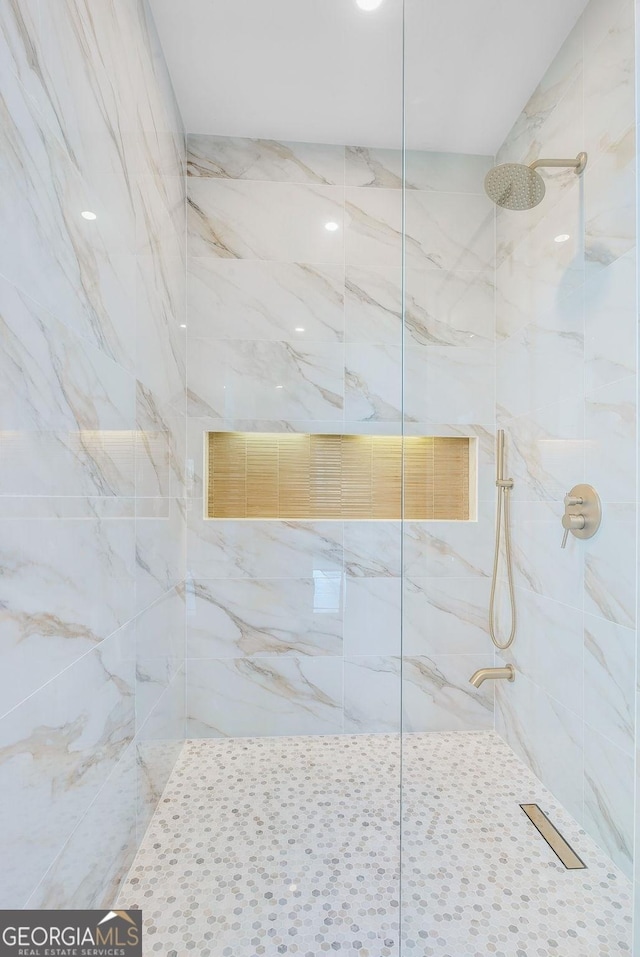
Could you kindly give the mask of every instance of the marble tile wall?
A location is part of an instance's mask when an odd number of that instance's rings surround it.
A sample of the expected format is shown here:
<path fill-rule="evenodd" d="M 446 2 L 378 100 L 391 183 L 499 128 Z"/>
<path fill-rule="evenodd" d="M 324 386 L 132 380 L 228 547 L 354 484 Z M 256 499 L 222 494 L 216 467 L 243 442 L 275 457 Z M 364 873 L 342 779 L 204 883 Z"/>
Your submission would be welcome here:
<path fill-rule="evenodd" d="M 475 692 L 466 679 L 477 667 L 492 661 L 486 623 L 492 535 L 494 396 L 494 210 L 481 187 L 492 158 L 411 152 L 407 155 L 405 364 L 403 369 L 402 288 L 402 165 L 400 152 L 193 135 L 188 137 L 188 466 L 187 707 L 189 736 L 399 731 L 400 727 L 400 656 L 405 653 L 405 727 L 413 731 L 492 728 L 492 691 Z M 402 581 L 402 526 L 396 522 L 347 522 L 209 521 L 203 518 L 203 437 L 206 430 L 293 431 L 400 434 L 403 420 L 408 434 L 470 435 L 477 439 L 480 493 L 478 520 L 470 523 L 409 523 L 403 531 L 407 581 Z M 401 643 L 401 603 L 406 607 L 404 650 Z"/>
<path fill-rule="evenodd" d="M 575 156 L 581 149 L 589 152 L 587 171 L 579 180 L 571 170 L 544 172 L 548 192 L 542 204 L 528 212 L 499 211 L 497 219 L 497 419 L 508 435 L 508 468 L 514 479 L 513 533 L 519 624 L 514 648 L 504 656 L 519 669 L 516 683 L 496 690 L 496 723 L 501 734 L 620 867 L 631 874 L 633 858 L 636 618 L 636 329 L 635 53 L 633 0 L 591 0 L 502 146 L 497 161 L 530 162 L 541 156 Z M 563 496 L 574 484 L 585 481 L 596 487 L 603 501 L 603 522 L 597 536 L 583 543 L 572 536 L 561 551 Z"/>
<path fill-rule="evenodd" d="M 0 14 L 0 78 L 3 98 L 0 191 L 3 225 L 0 247 L 0 506 L 2 582 L 0 598 L 0 816 L 0 907 L 83 908 L 112 902 L 184 739 L 185 419 L 185 150 L 182 126 L 148 9 L 142 0 L 74 0 L 60 5 L 33 0 L 6 0 Z"/>

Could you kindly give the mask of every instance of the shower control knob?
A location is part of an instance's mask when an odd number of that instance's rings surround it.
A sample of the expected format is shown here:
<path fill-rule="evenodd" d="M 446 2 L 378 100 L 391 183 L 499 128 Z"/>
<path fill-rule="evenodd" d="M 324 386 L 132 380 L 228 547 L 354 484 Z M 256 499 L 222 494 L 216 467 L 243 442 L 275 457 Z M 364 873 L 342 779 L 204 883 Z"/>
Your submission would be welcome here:
<path fill-rule="evenodd" d="M 596 533 L 601 523 L 602 511 L 599 497 L 594 487 L 584 484 L 573 487 L 564 497 L 564 513 L 562 517 L 562 525 L 565 530 L 561 547 L 565 548 L 570 531 L 578 539 L 588 539 Z"/>
<path fill-rule="evenodd" d="M 562 524 L 564 529 L 568 531 L 585 529 L 586 524 L 586 517 L 582 514 L 565 513 L 562 518 Z"/>

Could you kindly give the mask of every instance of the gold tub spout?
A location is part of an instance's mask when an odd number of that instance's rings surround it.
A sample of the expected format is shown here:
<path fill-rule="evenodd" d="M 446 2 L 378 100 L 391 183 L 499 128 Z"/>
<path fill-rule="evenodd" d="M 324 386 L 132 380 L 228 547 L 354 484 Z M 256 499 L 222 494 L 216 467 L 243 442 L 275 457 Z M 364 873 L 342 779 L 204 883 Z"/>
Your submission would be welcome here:
<path fill-rule="evenodd" d="M 469 680 L 474 687 L 479 688 L 486 679 L 505 679 L 513 682 L 515 679 L 515 670 L 510 663 L 504 667 L 483 668 L 475 672 Z"/>

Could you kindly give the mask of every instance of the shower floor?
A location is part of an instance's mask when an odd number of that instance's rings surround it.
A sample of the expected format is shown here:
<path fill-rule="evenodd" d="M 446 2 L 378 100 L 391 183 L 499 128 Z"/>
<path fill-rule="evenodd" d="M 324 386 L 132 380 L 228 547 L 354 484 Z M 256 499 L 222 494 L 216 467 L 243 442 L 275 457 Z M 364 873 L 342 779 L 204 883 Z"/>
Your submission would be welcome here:
<path fill-rule="evenodd" d="M 275 957 L 282 954 L 309 957 L 340 952 L 359 957 L 582 957 L 617 957 L 631 951 L 631 883 L 618 871 L 497 735 L 492 732 L 405 734 L 401 753 L 398 735 L 370 735 L 187 741 L 120 895 L 118 906 L 142 908 L 146 957 L 159 953 L 168 957 Z M 538 802 L 589 867 L 585 870 L 567 871 L 520 810 L 519 803 Z M 401 763 L 403 803 L 400 809 Z"/>

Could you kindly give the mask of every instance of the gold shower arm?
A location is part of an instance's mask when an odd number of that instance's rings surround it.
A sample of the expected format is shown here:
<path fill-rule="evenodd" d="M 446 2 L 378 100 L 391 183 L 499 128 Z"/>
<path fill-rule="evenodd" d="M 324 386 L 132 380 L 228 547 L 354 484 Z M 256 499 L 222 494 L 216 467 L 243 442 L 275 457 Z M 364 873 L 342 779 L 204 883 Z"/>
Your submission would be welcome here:
<path fill-rule="evenodd" d="M 530 164 L 530 169 L 535 169 L 539 167 L 550 167 L 573 168 L 578 176 L 584 171 L 586 166 L 588 157 L 586 152 L 582 152 L 574 159 L 539 159 Z"/>

